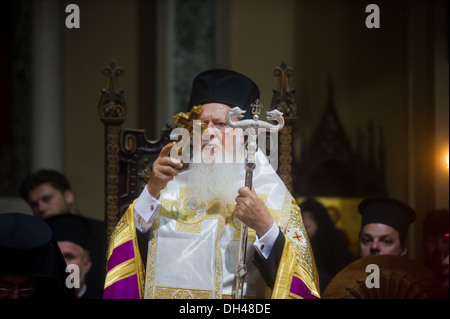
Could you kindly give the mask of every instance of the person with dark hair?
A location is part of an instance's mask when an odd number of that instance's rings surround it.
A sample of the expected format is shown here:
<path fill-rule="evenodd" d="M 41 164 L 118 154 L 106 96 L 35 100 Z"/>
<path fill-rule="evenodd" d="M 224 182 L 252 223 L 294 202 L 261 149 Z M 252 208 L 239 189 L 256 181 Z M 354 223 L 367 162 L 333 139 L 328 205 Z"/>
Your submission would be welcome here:
<path fill-rule="evenodd" d="M 126 211 L 112 235 L 108 252 L 108 269 L 105 285 L 104 298 L 222 298 L 239 297 L 238 285 L 242 287 L 242 298 L 320 298 L 317 272 L 308 238 L 304 228 L 299 208 L 292 196 L 261 150 L 255 152 L 252 189 L 245 187 L 244 157 L 246 151 L 244 133 L 229 126 L 226 119 L 232 109 L 238 106 L 246 111 L 244 118 L 252 118 L 252 105 L 258 105 L 259 88 L 248 76 L 229 70 L 215 69 L 200 73 L 194 80 L 188 109 L 201 106 L 200 120 L 206 129 L 200 138 L 199 149 L 193 149 L 202 161 L 192 162 L 183 170 L 183 162 L 170 156 L 174 142 L 163 147 L 151 170 L 151 176 L 139 197 Z M 149 234 L 148 249 L 144 249 L 145 255 L 141 257 L 136 232 Z M 240 247 L 240 233 L 242 222 L 250 228 L 247 244 Z M 240 253 L 246 249 L 245 267 L 238 269 Z M 245 274 L 243 286 L 236 280 L 236 275 Z M 236 123 L 239 119 L 237 114 L 231 118 Z"/>
<path fill-rule="evenodd" d="M 47 220 L 52 217 L 65 214 L 80 215 L 82 214 L 77 210 L 75 204 L 75 196 L 70 184 L 65 175 L 58 171 L 49 169 L 42 169 L 28 176 L 22 183 L 20 189 L 20 194 L 30 206 L 34 215 L 40 219 Z M 99 291 L 103 289 L 105 274 L 105 264 L 106 238 L 104 222 L 93 218 L 84 217 L 89 221 L 92 228 L 88 235 L 87 249 L 90 253 L 92 261 L 92 266 L 86 278 L 87 283 L 91 291 Z M 73 231 L 67 228 L 67 232 Z M 66 227 L 70 227 L 69 223 Z"/>
<path fill-rule="evenodd" d="M 66 280 L 69 275 L 66 271 L 66 264 L 51 231 L 50 227 L 44 222 L 36 217 L 20 213 L 1 213 L 0 218 L 0 299 L 75 299 L 74 290 L 67 287 Z"/>
<path fill-rule="evenodd" d="M 405 256 L 408 250 L 407 243 L 408 228 L 410 224 L 414 222 L 416 218 L 416 214 L 412 208 L 402 202 L 395 199 L 387 198 L 366 198 L 359 204 L 358 209 L 362 217 L 360 236 L 360 242 L 359 249 L 361 258 L 376 255 L 392 255 Z"/>
<path fill-rule="evenodd" d="M 319 275 L 320 287 L 322 293 L 328 284 L 337 273 L 354 260 L 354 258 L 347 246 L 342 236 L 331 220 L 325 207 L 319 202 L 312 198 L 309 198 L 299 204 L 301 211 L 306 231 L 309 237 Z"/>
<path fill-rule="evenodd" d="M 25 201 L 29 204 L 35 216 L 44 220 L 48 217 L 64 213 L 76 214 L 75 205 L 75 197 L 69 182 L 65 176 L 59 172 L 54 170 L 40 170 L 35 173 L 28 176 L 22 183 L 20 189 L 20 194 Z"/>

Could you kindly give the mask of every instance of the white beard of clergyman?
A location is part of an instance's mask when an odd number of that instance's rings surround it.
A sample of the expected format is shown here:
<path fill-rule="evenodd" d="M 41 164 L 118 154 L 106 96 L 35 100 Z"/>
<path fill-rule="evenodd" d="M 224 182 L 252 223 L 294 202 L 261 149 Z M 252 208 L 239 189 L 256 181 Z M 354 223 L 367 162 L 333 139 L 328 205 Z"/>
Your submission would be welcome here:
<path fill-rule="evenodd" d="M 189 166 L 189 177 L 188 181 L 190 186 L 189 197 L 199 201 L 204 201 L 212 199 L 218 199 L 234 205 L 236 196 L 238 195 L 238 189 L 243 186 L 244 166 L 243 155 L 244 157 L 243 144 L 239 146 L 236 157 L 234 159 L 235 150 L 224 150 L 220 141 L 213 140 L 204 144 L 202 154 L 202 163 L 191 163 Z M 234 158 L 232 163 L 226 163 L 225 159 Z"/>

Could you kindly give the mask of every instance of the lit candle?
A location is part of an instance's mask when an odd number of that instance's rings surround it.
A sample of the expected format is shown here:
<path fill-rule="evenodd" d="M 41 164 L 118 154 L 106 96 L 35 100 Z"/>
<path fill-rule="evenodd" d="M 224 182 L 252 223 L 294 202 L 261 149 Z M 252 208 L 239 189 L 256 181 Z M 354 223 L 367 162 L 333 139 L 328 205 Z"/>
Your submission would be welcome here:
<path fill-rule="evenodd" d="M 449 169 L 449 152 L 447 152 L 446 159 L 447 164 L 446 168 Z"/>

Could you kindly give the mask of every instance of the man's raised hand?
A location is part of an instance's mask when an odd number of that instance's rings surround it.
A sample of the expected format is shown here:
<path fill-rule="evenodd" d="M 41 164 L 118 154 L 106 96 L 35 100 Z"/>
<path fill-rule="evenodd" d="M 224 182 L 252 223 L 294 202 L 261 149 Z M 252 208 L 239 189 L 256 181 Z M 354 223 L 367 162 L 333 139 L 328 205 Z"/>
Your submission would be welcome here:
<path fill-rule="evenodd" d="M 183 165 L 181 161 L 170 157 L 170 150 L 177 143 L 173 142 L 164 146 L 161 151 L 158 157 L 153 164 L 150 178 L 147 185 L 147 189 L 152 196 L 156 198 L 159 198 L 161 192 L 174 177 L 178 175 L 178 169 L 182 169 Z"/>

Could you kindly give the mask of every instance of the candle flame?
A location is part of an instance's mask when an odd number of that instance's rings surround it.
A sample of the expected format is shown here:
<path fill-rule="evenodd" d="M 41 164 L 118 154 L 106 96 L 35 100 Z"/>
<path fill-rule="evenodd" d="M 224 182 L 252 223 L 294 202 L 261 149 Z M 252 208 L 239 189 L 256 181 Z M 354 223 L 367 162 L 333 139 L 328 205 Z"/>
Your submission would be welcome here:
<path fill-rule="evenodd" d="M 447 164 L 446 168 L 449 169 L 449 154 L 447 151 L 446 160 Z"/>

